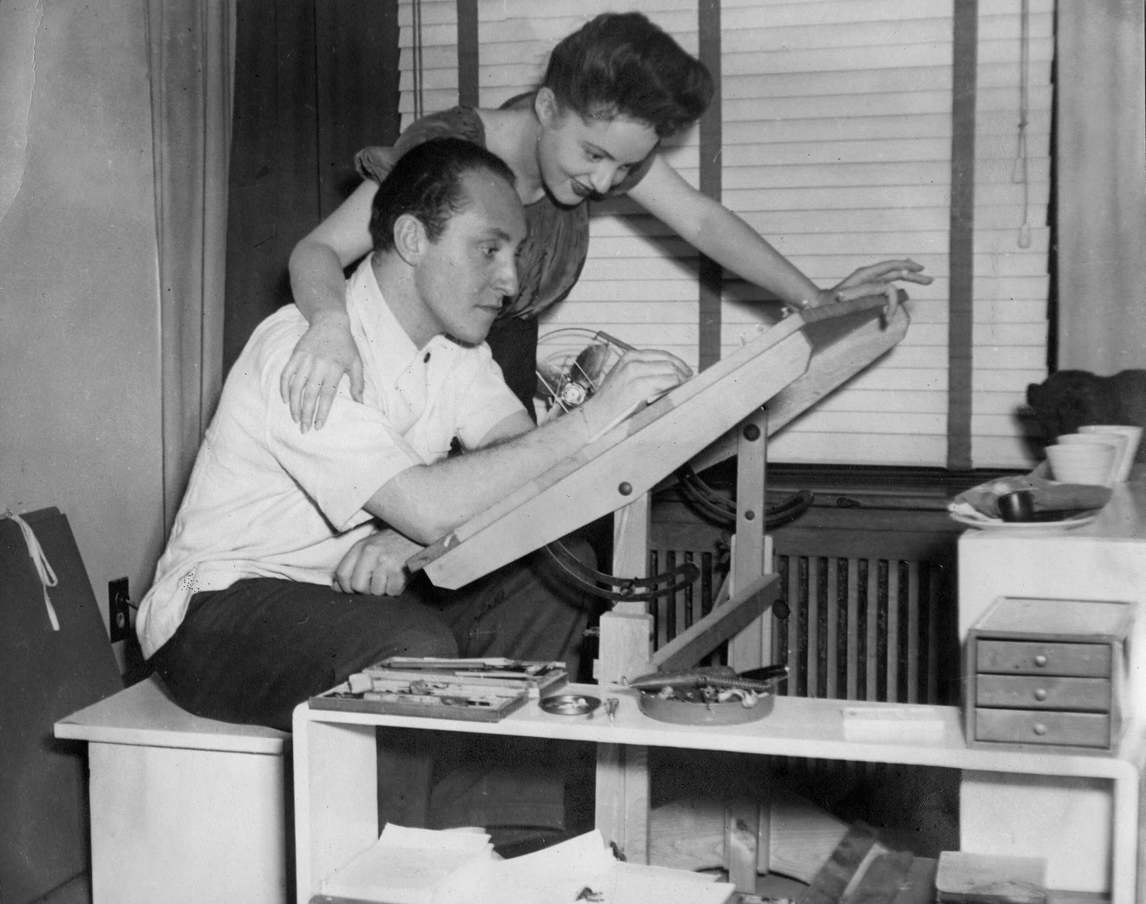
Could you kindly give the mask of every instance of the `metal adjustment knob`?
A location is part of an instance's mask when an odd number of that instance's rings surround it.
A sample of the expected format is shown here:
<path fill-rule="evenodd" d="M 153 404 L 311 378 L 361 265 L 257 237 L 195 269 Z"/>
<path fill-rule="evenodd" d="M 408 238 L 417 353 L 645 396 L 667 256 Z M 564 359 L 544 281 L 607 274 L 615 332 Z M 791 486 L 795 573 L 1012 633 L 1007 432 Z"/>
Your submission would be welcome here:
<path fill-rule="evenodd" d="M 1039 667 L 1046 667 L 1048 660 L 1046 654 L 1039 654 L 1034 657 L 1034 664 Z"/>
<path fill-rule="evenodd" d="M 1045 701 L 1047 697 L 1047 692 L 1044 688 L 1039 688 L 1035 690 L 1033 697 L 1038 701 Z"/>

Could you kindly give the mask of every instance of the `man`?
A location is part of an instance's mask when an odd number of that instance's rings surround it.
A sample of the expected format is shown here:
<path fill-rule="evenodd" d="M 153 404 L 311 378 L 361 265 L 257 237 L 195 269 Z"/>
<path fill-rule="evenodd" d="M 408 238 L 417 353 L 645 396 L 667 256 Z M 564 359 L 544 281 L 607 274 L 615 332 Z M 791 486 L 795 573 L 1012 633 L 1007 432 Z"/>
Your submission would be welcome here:
<path fill-rule="evenodd" d="M 137 628 L 143 649 L 181 706 L 198 715 L 289 728 L 293 706 L 386 656 L 499 656 L 573 662 L 586 619 L 586 609 L 548 580 L 532 559 L 513 565 L 454 594 L 435 591 L 421 575 L 412 581 L 403 564 L 409 556 L 569 455 L 619 416 L 689 376 L 687 365 L 665 352 L 641 351 L 626 354 L 596 395 L 574 414 L 537 428 L 505 384 L 483 341 L 505 297 L 517 293 L 515 253 L 525 236 L 525 219 L 509 168 L 482 148 L 458 139 L 428 142 L 403 157 L 376 194 L 370 227 L 375 250 L 347 282 L 348 318 L 367 371 L 363 402 L 355 402 L 343 386 L 324 430 L 300 433 L 278 391 L 278 375 L 307 324 L 293 305 L 276 312 L 256 329 L 227 380 L 151 589 L 141 605 Z"/>

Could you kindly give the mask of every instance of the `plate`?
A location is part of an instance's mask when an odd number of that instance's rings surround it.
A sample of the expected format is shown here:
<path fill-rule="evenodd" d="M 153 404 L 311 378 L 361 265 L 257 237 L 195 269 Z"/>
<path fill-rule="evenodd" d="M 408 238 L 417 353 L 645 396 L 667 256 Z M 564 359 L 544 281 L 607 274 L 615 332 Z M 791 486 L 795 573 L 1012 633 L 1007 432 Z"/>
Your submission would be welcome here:
<path fill-rule="evenodd" d="M 958 523 L 977 529 L 1019 531 L 1026 533 L 1037 532 L 1054 532 L 1073 529 L 1090 524 L 1097 518 L 1100 510 L 1090 512 L 1056 521 L 1010 522 L 982 517 L 974 517 L 955 512 L 948 512 L 949 516 Z"/>
<path fill-rule="evenodd" d="M 539 702 L 540 708 L 549 714 L 568 716 L 578 716 L 590 714 L 600 707 L 602 701 L 595 696 L 574 694 L 559 694 L 543 697 Z"/>

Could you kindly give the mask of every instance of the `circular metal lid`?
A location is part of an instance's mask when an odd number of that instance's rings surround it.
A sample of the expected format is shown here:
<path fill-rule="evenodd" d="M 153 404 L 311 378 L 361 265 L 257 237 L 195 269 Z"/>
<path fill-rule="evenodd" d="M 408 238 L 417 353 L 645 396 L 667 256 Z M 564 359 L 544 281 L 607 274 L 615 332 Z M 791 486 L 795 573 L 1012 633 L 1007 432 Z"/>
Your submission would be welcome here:
<path fill-rule="evenodd" d="M 558 694 L 544 697 L 538 702 L 543 711 L 554 715 L 573 716 L 588 715 L 601 706 L 601 700 L 593 696 L 573 694 Z"/>

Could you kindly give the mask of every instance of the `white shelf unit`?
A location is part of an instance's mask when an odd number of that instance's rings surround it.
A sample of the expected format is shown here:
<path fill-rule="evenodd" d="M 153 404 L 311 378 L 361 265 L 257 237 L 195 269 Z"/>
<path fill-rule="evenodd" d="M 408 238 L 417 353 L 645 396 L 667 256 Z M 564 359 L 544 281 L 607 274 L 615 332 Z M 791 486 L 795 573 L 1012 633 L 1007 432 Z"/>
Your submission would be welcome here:
<path fill-rule="evenodd" d="M 618 697 L 621 701 L 613 722 L 599 712 L 592 718 L 553 716 L 542 711 L 535 701 L 501 721 L 490 723 L 318 710 L 302 704 L 295 710 L 293 738 L 297 885 L 298 901 L 304 904 L 319 892 L 320 880 L 378 838 L 376 754 L 376 728 L 396 727 L 596 743 L 616 749 L 658 747 L 950 768 L 966 771 L 1096 781 L 1108 786 L 1111 800 L 1112 873 L 1111 904 L 1134 904 L 1139 820 L 1139 776 L 1146 754 L 1142 725 L 1129 726 L 1118 749 L 1112 753 L 970 748 L 965 742 L 958 707 L 903 705 L 909 719 L 887 718 L 882 735 L 880 719 L 862 721 L 863 740 L 848 740 L 845 712 L 878 714 L 890 704 L 803 698 L 777 698 L 773 712 L 758 721 L 737 725 L 682 725 L 658 722 L 640 713 L 634 692 L 623 688 L 571 685 L 570 693 Z"/>
<path fill-rule="evenodd" d="M 1122 750 L 1132 741 L 1135 724 L 1146 722 L 1146 612 L 1146 472 L 1138 465 L 1130 483 L 1115 483 L 1111 498 L 1093 524 L 1067 530 L 1046 529 L 968 530 L 959 539 L 958 558 L 959 639 L 964 644 L 979 619 L 1002 597 L 1043 598 L 1070 601 L 1111 601 L 1132 604 L 1135 614 L 1125 667 L 1121 672 L 1124 717 L 1130 722 Z M 1090 892 L 1133 890 L 1137 873 L 1140 896 L 1124 900 L 1146 901 L 1146 854 L 1135 864 L 1124 839 L 1110 834 L 1111 815 L 1120 805 L 1107 786 L 1077 777 L 1053 777 L 1035 781 L 1028 776 L 979 773 L 970 768 L 963 773 L 960 792 L 961 845 L 964 850 L 1024 857 L 1037 851 L 1048 860 L 1047 884 Z M 1140 765 L 1131 754 L 1116 755 Z"/>

